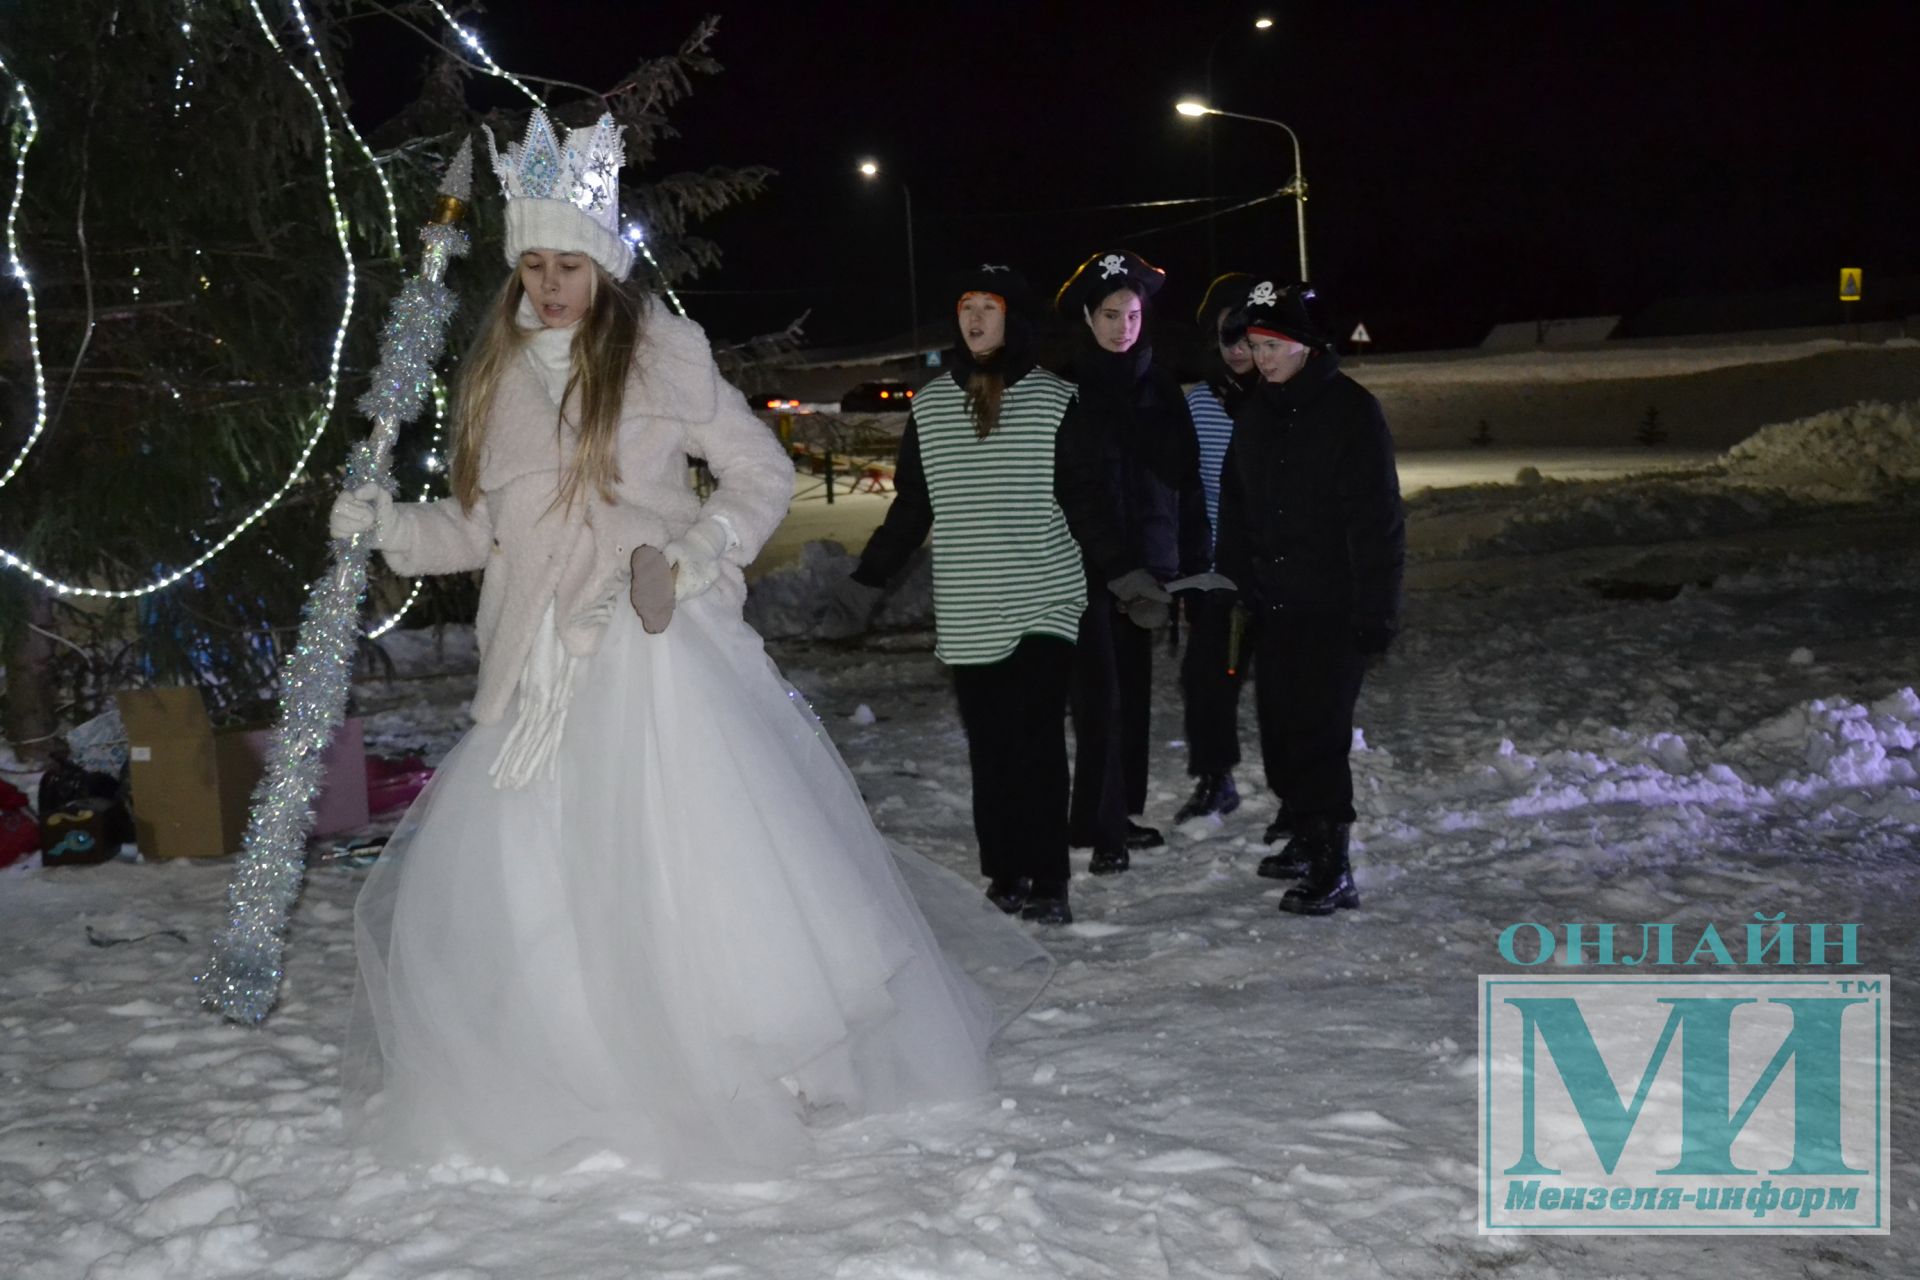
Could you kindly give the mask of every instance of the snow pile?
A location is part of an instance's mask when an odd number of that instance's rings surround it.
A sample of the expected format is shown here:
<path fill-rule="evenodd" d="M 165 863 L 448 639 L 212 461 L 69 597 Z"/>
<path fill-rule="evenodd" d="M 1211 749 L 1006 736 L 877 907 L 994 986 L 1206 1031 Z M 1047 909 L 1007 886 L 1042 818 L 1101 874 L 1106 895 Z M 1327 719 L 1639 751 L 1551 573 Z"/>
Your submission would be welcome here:
<path fill-rule="evenodd" d="M 1728 747 L 1752 761 L 1751 770 L 1760 776 L 1774 775 L 1773 789 L 1780 795 L 1811 799 L 1835 790 L 1894 792 L 1899 802 L 1893 806 L 1909 822 L 1920 824 L 1920 773 L 1915 769 L 1920 760 L 1920 699 L 1911 686 L 1865 705 L 1843 698 L 1813 700 L 1763 724 Z"/>
<path fill-rule="evenodd" d="M 834 586 L 857 566 L 858 558 L 837 541 L 806 542 L 796 563 L 767 573 L 750 585 L 744 618 L 762 636 L 771 639 L 799 637 L 809 634 L 821 621 Z M 918 551 L 905 572 L 883 598 L 873 624 L 878 631 L 930 626 L 932 621 L 931 551 L 925 546 Z"/>
<path fill-rule="evenodd" d="M 1920 493 L 1920 400 L 1894 404 L 1868 402 L 1762 428 L 1707 469 L 1603 481 L 1540 480 L 1537 475 L 1517 477 L 1515 486 L 1475 486 L 1419 493 L 1406 500 L 1419 556 L 1474 556 L 1540 554 L 1583 548 L 1695 541 L 1781 525 L 1802 519 L 1823 506 L 1894 501 Z"/>
<path fill-rule="evenodd" d="M 1865 402 L 1794 421 L 1765 427 L 1726 452 L 1728 474 L 1738 480 L 1769 483 L 1793 490 L 1840 496 L 1869 496 L 1895 485 L 1920 483 L 1920 400 L 1896 404 Z"/>
<path fill-rule="evenodd" d="M 1497 519 L 1452 553 L 1469 555 L 1538 554 L 1588 547 L 1692 541 L 1765 526 L 1801 512 L 1800 502 L 1775 490 L 1738 488 L 1713 480 L 1663 478 L 1615 483 L 1547 482 L 1514 492 Z M 1420 507 L 1410 502 L 1411 519 L 1419 519 Z"/>
<path fill-rule="evenodd" d="M 1920 827 L 1920 696 L 1909 686 L 1866 705 L 1843 698 L 1814 699 L 1766 721 L 1727 743 L 1718 761 L 1696 760 L 1696 749 L 1682 735 L 1668 731 L 1641 733 L 1610 727 L 1593 748 L 1566 747 L 1531 756 L 1503 739 L 1491 757 L 1465 772 L 1463 790 L 1511 817 L 1531 817 L 1613 805 L 1733 812 L 1777 808 L 1785 803 L 1818 811 L 1844 805 L 1854 814 Z"/>

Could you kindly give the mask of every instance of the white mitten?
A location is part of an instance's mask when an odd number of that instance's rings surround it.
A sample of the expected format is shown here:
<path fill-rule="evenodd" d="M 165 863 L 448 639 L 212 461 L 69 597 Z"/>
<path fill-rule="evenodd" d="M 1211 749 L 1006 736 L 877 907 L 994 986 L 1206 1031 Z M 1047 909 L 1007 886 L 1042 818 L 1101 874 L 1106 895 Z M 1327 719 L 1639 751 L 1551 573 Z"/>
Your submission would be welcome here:
<path fill-rule="evenodd" d="M 376 548 L 385 548 L 391 545 L 396 525 L 392 495 L 378 485 L 369 483 L 351 492 L 343 492 L 336 500 L 330 513 L 329 534 L 333 539 L 344 539 L 359 534 L 367 534 L 367 545 Z"/>
<path fill-rule="evenodd" d="M 697 522 L 678 538 L 668 544 L 662 552 L 674 572 L 674 596 L 676 601 L 689 599 L 710 589 L 720 577 L 724 553 L 737 543 L 730 525 L 721 517 L 711 516 Z"/>

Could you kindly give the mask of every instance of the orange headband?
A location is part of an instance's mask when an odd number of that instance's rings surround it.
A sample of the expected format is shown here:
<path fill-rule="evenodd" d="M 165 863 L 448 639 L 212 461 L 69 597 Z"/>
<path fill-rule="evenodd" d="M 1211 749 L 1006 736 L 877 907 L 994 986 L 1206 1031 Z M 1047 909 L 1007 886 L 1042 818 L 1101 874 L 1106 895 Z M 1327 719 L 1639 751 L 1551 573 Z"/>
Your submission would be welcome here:
<path fill-rule="evenodd" d="M 1003 295 L 987 291 L 977 290 L 971 290 L 962 294 L 956 305 L 956 311 L 970 297 L 983 297 L 993 299 L 1004 312 L 1010 310 Z"/>

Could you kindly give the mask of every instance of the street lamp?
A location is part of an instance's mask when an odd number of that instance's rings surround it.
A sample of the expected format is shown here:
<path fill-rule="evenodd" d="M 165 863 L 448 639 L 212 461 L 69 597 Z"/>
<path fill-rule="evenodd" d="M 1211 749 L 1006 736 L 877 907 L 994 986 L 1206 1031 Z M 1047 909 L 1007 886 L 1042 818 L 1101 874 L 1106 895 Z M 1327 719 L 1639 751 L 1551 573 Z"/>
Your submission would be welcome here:
<path fill-rule="evenodd" d="M 1206 101 L 1215 99 L 1214 70 L 1215 58 L 1221 42 L 1227 35 L 1240 32 L 1242 28 L 1236 26 L 1221 30 L 1209 45 L 1204 86 Z M 1207 160 L 1207 194 L 1210 200 L 1216 195 L 1216 177 L 1215 148 L 1212 128 L 1208 127 L 1206 134 Z M 1209 279 L 1218 275 L 1216 219 L 1210 216 L 1207 221 Z M 1252 25 L 1256 31 L 1265 32 L 1275 25 L 1271 17 L 1262 15 L 1255 18 Z"/>
<path fill-rule="evenodd" d="M 910 189 L 904 180 L 895 178 L 902 190 L 905 210 L 907 261 L 910 309 L 910 329 L 914 361 L 917 367 L 921 356 L 918 329 L 917 281 L 914 246 L 912 210 Z M 882 176 L 881 166 L 876 160 L 869 158 L 858 163 L 858 172 L 864 177 L 871 180 Z"/>
<path fill-rule="evenodd" d="M 1304 181 L 1299 140 L 1291 127 L 1275 119 L 1221 110 L 1197 101 L 1185 100 L 1176 104 L 1176 111 L 1182 115 L 1193 118 L 1212 116 L 1245 120 L 1277 127 L 1285 131 L 1292 142 L 1294 169 L 1292 181 L 1280 190 L 1280 194 L 1291 195 L 1296 199 L 1297 231 L 1300 265 L 1300 281 L 1305 283 L 1309 282 L 1304 207 L 1307 197 L 1307 187 Z"/>

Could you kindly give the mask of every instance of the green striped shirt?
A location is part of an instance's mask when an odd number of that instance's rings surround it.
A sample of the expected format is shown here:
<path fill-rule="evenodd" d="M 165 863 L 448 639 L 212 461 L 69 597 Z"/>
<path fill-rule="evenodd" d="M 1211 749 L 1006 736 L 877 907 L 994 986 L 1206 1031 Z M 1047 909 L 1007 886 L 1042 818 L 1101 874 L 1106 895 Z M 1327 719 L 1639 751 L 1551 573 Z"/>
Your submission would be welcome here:
<path fill-rule="evenodd" d="M 938 658 L 951 665 L 983 665 L 1008 657 L 1024 635 L 1039 633 L 1074 640 L 1087 597 L 1082 559 L 1054 493 L 1056 433 L 1075 392 L 1071 384 L 1043 370 L 1033 368 L 1004 393 L 998 427 L 982 441 L 967 411 L 965 393 L 951 376 L 936 380 L 915 397 L 912 410 L 932 512 L 933 578 Z"/>

